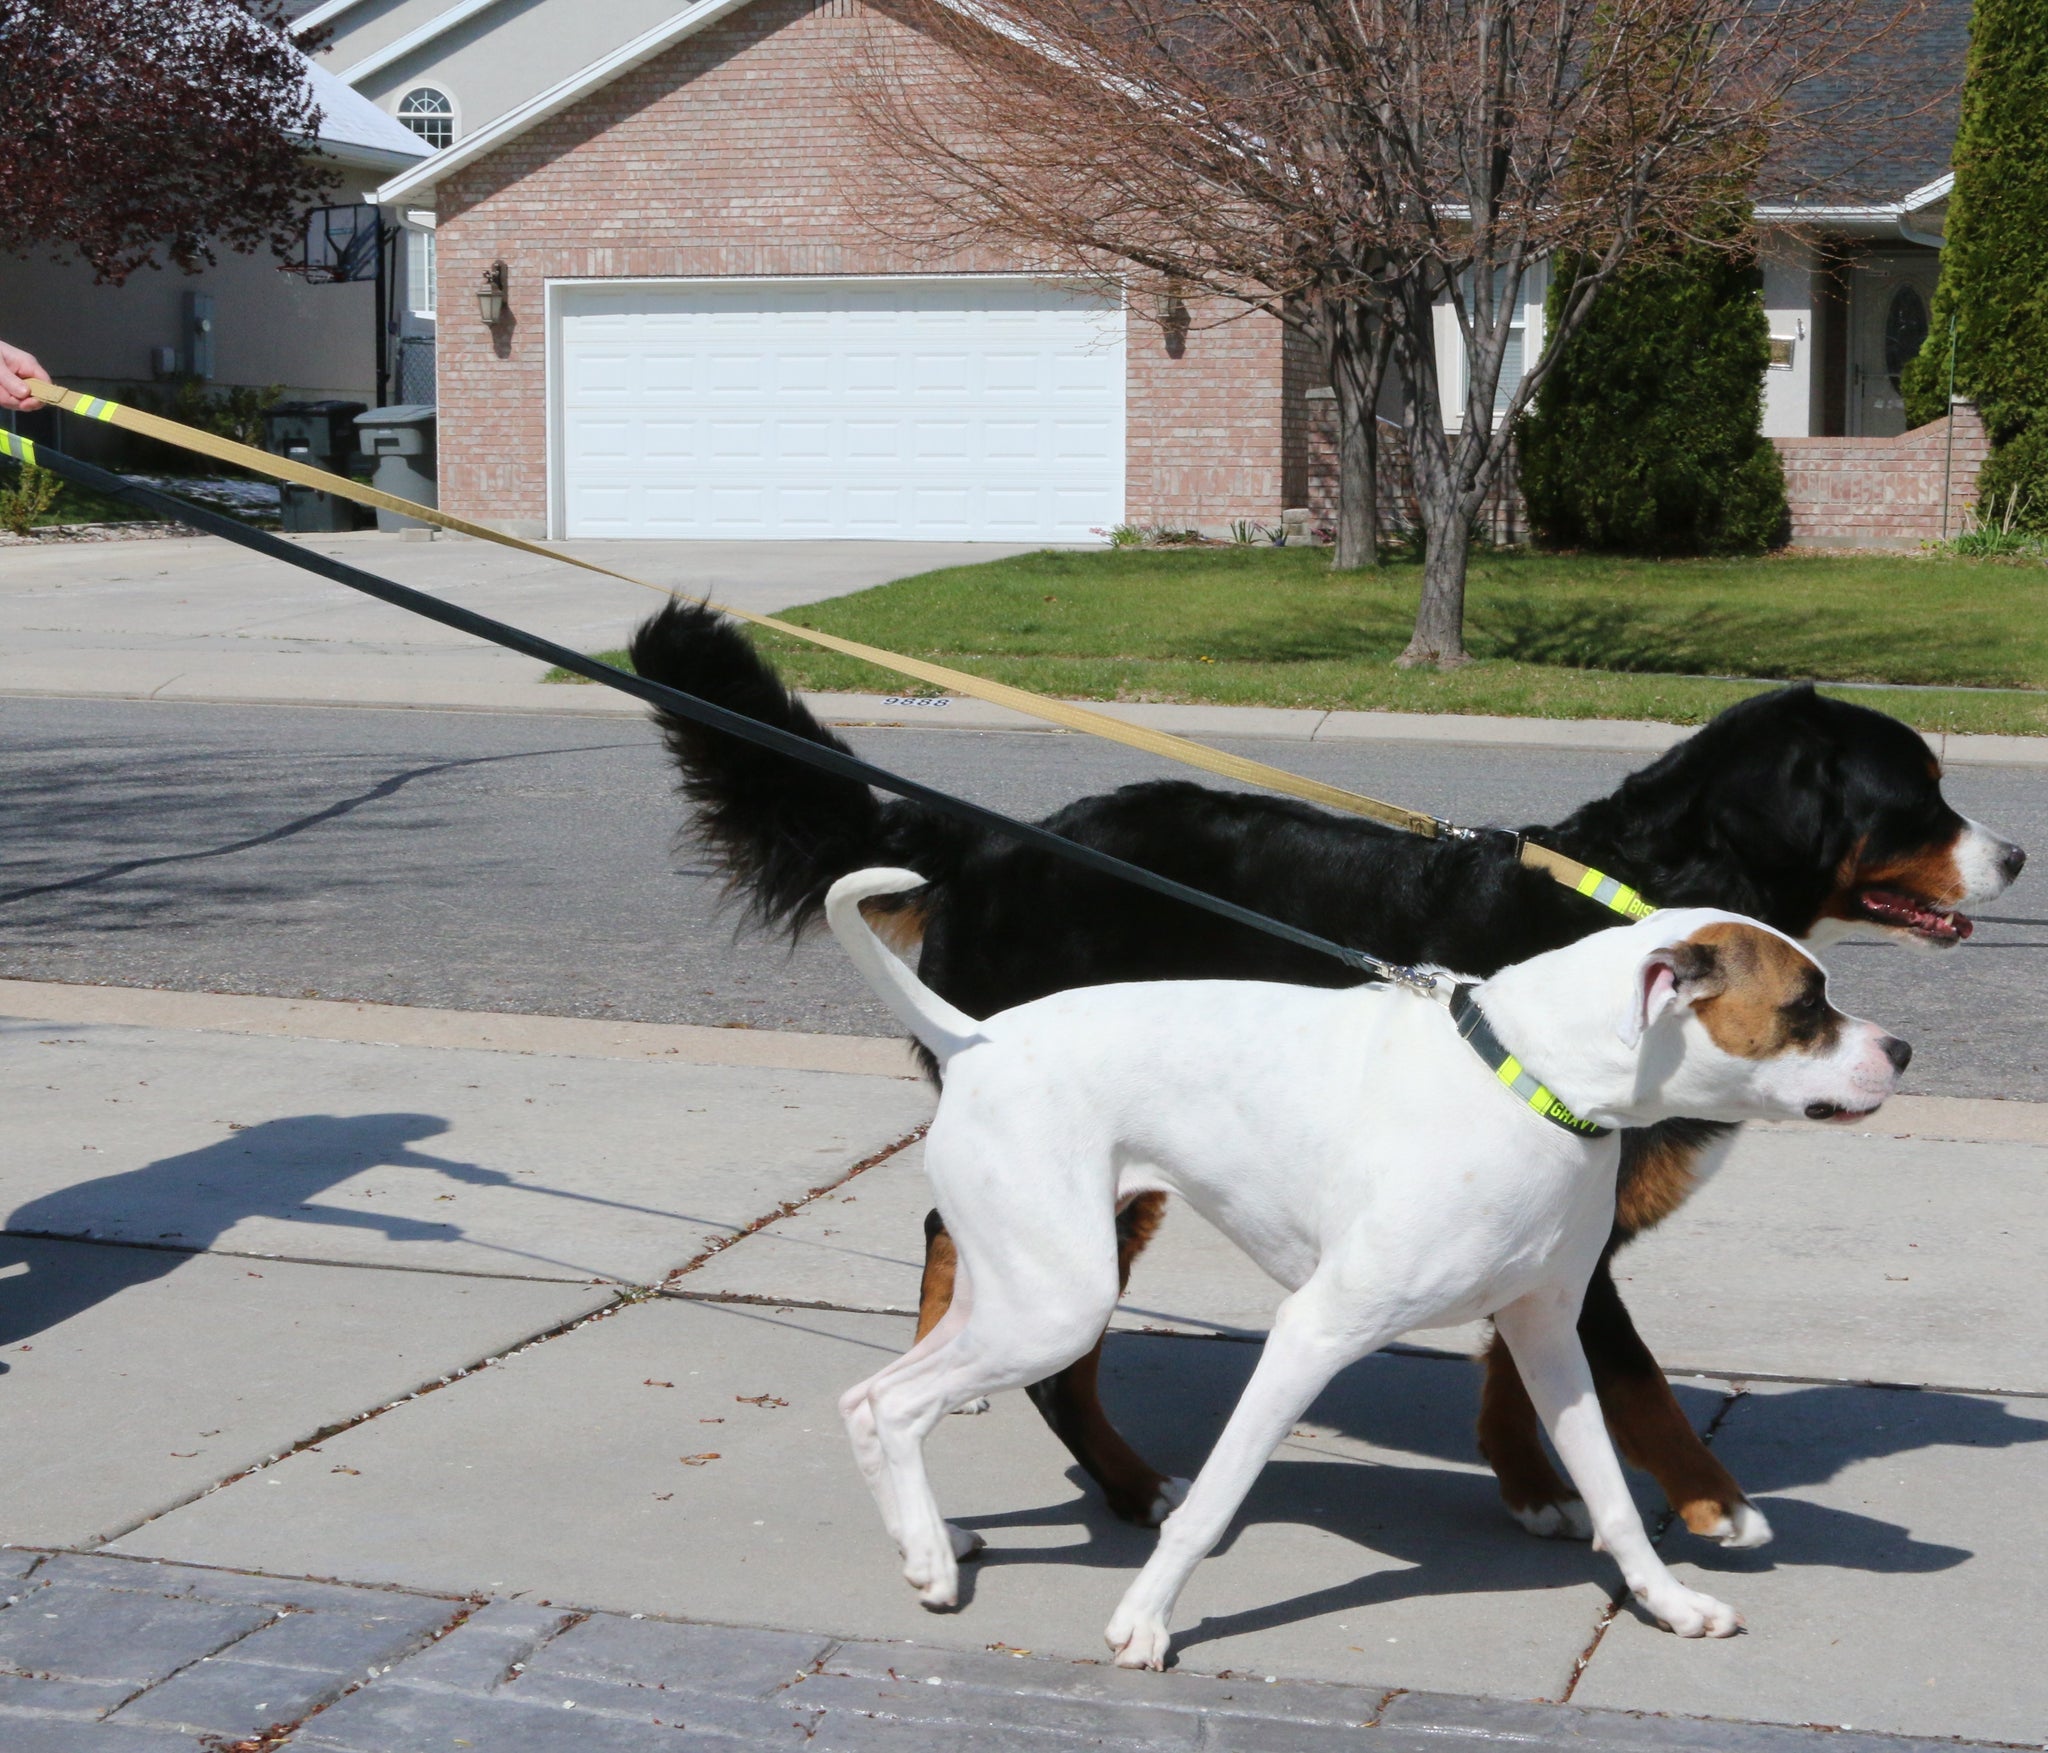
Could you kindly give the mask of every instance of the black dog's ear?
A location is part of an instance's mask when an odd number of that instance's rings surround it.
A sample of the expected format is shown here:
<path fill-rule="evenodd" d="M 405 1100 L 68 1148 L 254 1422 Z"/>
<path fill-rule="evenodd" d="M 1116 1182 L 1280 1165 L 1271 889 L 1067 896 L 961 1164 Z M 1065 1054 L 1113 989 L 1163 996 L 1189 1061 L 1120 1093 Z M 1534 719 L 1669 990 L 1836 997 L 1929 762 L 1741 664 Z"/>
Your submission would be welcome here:
<path fill-rule="evenodd" d="M 1634 1048 L 1650 1027 L 1671 1010 L 1687 1008 L 1726 989 L 1726 977 L 1719 952 L 1714 945 L 1688 940 L 1650 950 L 1639 966 L 1629 1005 L 1616 1031 L 1624 1045 Z"/>

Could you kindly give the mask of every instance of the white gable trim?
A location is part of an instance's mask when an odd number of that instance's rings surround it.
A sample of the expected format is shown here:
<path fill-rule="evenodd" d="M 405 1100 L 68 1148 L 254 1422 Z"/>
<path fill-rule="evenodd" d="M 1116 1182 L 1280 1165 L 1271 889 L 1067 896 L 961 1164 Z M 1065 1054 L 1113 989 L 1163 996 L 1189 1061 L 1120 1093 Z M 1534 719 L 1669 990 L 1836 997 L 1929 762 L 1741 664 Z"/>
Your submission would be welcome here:
<path fill-rule="evenodd" d="M 536 125 L 569 108 L 584 97 L 750 2 L 746 0 L 693 0 L 671 18 L 505 114 L 475 134 L 446 148 L 414 170 L 389 182 L 378 191 L 378 200 L 387 204 L 412 197 L 437 185 L 448 174 L 482 157 Z"/>
<path fill-rule="evenodd" d="M 324 2 L 292 21 L 288 28 L 291 34 L 295 36 L 306 34 L 324 25 L 360 4 L 362 0 L 324 0 Z"/>
<path fill-rule="evenodd" d="M 352 84 L 379 71 L 496 4 L 499 0 L 459 0 L 458 4 L 339 72 L 339 77 Z M 345 4 L 352 4 L 355 0 L 340 0 Z"/>
<path fill-rule="evenodd" d="M 1911 215 L 1951 196 L 1956 178 L 1951 171 L 1903 197 L 1900 203 L 1903 213 Z"/>

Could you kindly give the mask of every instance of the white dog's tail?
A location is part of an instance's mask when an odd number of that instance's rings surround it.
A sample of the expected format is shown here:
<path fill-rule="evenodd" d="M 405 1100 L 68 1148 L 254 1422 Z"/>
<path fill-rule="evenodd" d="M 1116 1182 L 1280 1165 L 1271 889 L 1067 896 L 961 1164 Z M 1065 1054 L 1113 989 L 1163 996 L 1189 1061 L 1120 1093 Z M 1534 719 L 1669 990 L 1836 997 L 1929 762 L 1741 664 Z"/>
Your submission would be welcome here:
<path fill-rule="evenodd" d="M 923 886 L 926 878 L 904 869 L 873 868 L 853 872 L 837 880 L 826 895 L 825 910 L 828 924 L 858 970 L 900 1022 L 943 1063 L 980 1036 L 978 1022 L 935 994 L 880 940 L 860 910 L 860 903 L 873 897 L 903 893 Z"/>

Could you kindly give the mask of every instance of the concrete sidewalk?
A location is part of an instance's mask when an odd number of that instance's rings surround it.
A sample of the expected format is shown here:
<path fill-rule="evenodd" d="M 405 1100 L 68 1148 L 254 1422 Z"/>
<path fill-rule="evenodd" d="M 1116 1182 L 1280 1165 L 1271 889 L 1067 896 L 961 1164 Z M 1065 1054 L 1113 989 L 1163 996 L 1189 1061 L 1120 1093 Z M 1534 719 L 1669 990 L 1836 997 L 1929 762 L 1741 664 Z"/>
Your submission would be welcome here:
<path fill-rule="evenodd" d="M 640 702 L 602 687 L 543 683 L 541 665 L 211 538 L 18 547 L 0 552 L 0 694 L 643 717 Z M 306 545 L 585 651 L 617 649 L 656 599 L 630 585 L 459 537 L 419 541 L 369 532 L 298 538 Z M 1026 549 L 996 544 L 813 542 L 575 542 L 562 547 L 652 581 L 761 613 L 841 595 L 922 571 L 1004 557 Z M 1336 743 L 1392 741 L 1659 753 L 1690 734 L 1690 728 L 1649 722 L 1162 704 L 1097 703 L 1106 714 L 1194 738 L 1254 738 Z M 809 696 L 828 723 L 1048 731 L 1043 721 L 978 701 L 882 693 Z M 1928 739 L 1947 763 L 2048 767 L 2048 738 L 1934 735 Z"/>
<path fill-rule="evenodd" d="M 1151 1539 L 1108 1520 L 1020 1395 L 944 1426 L 931 1449 L 947 1510 L 991 1542 L 960 1614 L 926 1616 L 901 1581 L 832 1411 L 835 1393 L 908 1338 L 923 1208 L 915 1139 L 931 1102 L 894 1043 L 0 982 L 0 1097 L 10 1118 L 1 1296 L 3 1539 L 21 1551 L 0 1623 L 0 1745 L 183 1747 L 310 1717 L 285 1746 L 653 1747 L 668 1684 L 702 1745 L 990 1746 L 1325 1747 L 1343 1734 L 1402 1753 L 1454 1737 L 1649 1746 L 1791 1745 L 1796 1724 L 2039 1745 L 2048 1716 L 2040 1443 L 2048 1439 L 2048 1326 L 2034 1242 L 2048 1216 L 2048 1114 L 2027 1104 L 1900 1099 L 1866 1131 L 1757 1128 L 1713 1187 L 1625 1259 L 1630 1301 L 1694 1416 L 1765 1506 L 1779 1540 L 1740 1555 L 1667 1531 L 1670 1557 L 1747 1613 L 1748 1636 L 1686 1645 L 1616 1608 L 1612 1564 L 1582 1547 L 1531 1540 L 1504 1517 L 1471 1445 L 1470 1332 L 1423 1334 L 1345 1374 L 1290 1440 L 1181 1608 L 1175 1673 L 1136 1677 L 1101 1668 L 1100 1628 Z M 1276 1294 L 1192 1215 L 1178 1210 L 1139 1271 L 1109 1347 L 1106 1397 L 1142 1449 L 1192 1471 L 1244 1380 Z M 754 1628 L 734 1642 L 668 1620 Z"/>

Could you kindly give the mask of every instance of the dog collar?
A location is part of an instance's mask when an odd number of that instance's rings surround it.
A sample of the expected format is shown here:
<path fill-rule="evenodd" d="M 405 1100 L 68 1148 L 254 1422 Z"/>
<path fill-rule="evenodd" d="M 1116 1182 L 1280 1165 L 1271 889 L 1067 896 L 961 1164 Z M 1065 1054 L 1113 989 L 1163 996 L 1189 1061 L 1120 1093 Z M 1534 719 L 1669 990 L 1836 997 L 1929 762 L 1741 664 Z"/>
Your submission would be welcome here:
<path fill-rule="evenodd" d="M 1459 1033 L 1494 1072 L 1499 1082 L 1519 1101 L 1545 1119 L 1576 1136 L 1587 1138 L 1605 1137 L 1613 1130 L 1581 1119 L 1523 1066 L 1498 1038 L 1473 999 L 1474 986 L 1461 983 L 1454 988 L 1448 1006 Z"/>

